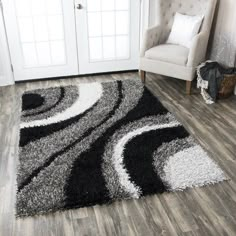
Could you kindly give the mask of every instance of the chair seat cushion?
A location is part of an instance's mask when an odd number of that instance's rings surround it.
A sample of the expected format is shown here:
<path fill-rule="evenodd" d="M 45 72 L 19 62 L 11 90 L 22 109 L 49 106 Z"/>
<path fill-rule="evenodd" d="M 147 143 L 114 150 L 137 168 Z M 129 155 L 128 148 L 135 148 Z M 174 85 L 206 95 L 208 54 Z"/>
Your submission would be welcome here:
<path fill-rule="evenodd" d="M 186 65 L 187 63 L 189 51 L 189 49 L 183 46 L 177 45 L 166 44 L 162 44 L 154 47 L 150 49 L 145 52 L 145 57 L 150 59 L 157 60 L 165 62 L 167 62 L 179 65 Z"/>

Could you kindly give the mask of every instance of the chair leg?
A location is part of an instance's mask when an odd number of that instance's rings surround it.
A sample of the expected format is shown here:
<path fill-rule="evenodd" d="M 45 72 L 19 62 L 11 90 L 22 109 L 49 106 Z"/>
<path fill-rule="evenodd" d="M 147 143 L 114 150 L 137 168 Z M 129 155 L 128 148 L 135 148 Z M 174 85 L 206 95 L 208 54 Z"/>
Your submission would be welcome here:
<path fill-rule="evenodd" d="M 146 72 L 142 70 L 140 70 L 140 76 L 143 83 L 145 83 L 146 79 Z"/>
<path fill-rule="evenodd" d="M 186 94 L 189 95 L 191 94 L 191 81 L 186 81 Z"/>

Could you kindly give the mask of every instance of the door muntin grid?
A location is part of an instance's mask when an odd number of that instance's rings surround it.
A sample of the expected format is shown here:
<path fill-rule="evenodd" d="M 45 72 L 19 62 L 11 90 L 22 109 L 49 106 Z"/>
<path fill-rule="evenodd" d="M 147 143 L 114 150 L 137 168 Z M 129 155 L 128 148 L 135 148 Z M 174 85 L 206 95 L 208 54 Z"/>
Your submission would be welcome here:
<path fill-rule="evenodd" d="M 87 23 L 89 58 L 89 62 L 96 62 L 120 60 L 128 60 L 130 57 L 130 0 L 87 0 L 86 14 L 87 16 Z"/>
<path fill-rule="evenodd" d="M 64 17 L 61 0 L 15 0 L 15 8 L 17 23 L 18 32 L 20 40 L 20 44 L 22 53 L 24 60 L 23 66 L 26 68 L 42 67 L 64 65 L 67 63 L 66 52 L 65 38 L 64 27 Z"/>

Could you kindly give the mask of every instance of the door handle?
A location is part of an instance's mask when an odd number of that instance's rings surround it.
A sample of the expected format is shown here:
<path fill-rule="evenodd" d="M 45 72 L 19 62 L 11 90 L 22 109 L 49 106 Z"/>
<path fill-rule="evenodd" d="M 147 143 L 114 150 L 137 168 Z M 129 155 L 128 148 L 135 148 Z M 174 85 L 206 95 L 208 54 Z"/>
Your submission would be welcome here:
<path fill-rule="evenodd" d="M 78 4 L 76 8 L 79 10 L 83 9 L 83 8 L 82 4 Z"/>

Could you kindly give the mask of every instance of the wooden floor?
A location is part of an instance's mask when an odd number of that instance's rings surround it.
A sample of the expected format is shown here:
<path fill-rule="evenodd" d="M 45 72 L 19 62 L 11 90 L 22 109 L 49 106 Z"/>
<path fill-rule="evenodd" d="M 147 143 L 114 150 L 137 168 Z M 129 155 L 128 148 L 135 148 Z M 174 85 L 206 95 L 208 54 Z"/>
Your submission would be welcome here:
<path fill-rule="evenodd" d="M 138 73 L 127 73 L 92 77 L 24 83 L 8 87 L 0 88 L 0 194 L 0 236 L 20 235 L 25 236 L 70 235 L 87 236 L 139 235 L 143 236 L 160 235 L 195 235 L 206 236 L 236 235 L 236 95 L 213 105 L 206 105 L 196 89 L 193 90 L 193 95 L 185 96 L 185 83 L 179 80 L 162 78 L 152 74 L 147 74 L 146 85 L 162 102 L 170 111 L 174 113 L 189 131 L 219 164 L 231 180 L 213 186 L 190 189 L 184 192 L 168 193 L 146 197 L 139 200 L 130 200 L 116 202 L 110 205 L 98 206 L 35 217 L 20 219 L 14 218 L 14 208 L 16 185 L 16 170 L 18 146 L 18 139 L 20 108 L 20 94 L 26 90 L 54 86 L 74 84 L 92 81 L 106 81 L 116 79 L 138 78 Z"/>

